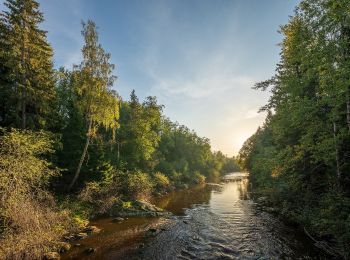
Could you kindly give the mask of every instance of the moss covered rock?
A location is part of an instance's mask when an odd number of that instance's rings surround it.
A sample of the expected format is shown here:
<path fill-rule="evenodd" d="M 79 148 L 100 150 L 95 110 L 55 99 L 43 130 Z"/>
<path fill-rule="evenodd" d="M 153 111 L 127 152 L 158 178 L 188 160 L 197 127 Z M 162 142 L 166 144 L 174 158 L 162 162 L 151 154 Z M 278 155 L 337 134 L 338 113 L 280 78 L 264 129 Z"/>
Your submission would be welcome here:
<path fill-rule="evenodd" d="M 138 201 L 126 202 L 120 202 L 116 204 L 111 208 L 110 212 L 110 216 L 117 217 L 146 216 L 154 216 L 152 217 L 167 215 L 170 213 L 164 211 L 163 209 L 159 208 L 154 205 L 150 203 L 145 201 L 137 200 Z"/>

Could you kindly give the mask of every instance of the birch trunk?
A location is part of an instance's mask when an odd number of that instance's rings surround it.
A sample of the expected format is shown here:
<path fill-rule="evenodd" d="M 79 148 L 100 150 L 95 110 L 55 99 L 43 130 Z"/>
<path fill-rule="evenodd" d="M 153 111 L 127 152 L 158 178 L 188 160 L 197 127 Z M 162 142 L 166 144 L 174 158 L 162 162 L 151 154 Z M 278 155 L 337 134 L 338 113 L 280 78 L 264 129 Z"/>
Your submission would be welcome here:
<path fill-rule="evenodd" d="M 87 151 L 90 141 L 91 137 L 92 119 L 90 119 L 87 133 L 87 137 L 83 151 L 83 152 L 80 159 L 78 166 L 73 179 L 68 188 L 68 191 L 70 191 L 74 185 L 78 178 L 81 170 L 82 165 L 85 159 Z"/>

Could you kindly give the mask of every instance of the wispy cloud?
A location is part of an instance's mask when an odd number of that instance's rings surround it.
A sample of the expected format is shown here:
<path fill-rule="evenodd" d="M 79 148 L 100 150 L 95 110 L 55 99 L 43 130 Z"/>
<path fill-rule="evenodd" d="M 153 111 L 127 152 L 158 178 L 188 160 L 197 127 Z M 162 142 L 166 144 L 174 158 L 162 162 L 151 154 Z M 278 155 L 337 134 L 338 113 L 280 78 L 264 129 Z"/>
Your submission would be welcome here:
<path fill-rule="evenodd" d="M 251 89 L 255 82 L 261 80 L 242 70 L 240 62 L 244 57 L 244 48 L 237 40 L 239 33 L 235 16 L 230 14 L 222 18 L 224 27 L 220 28 L 220 34 L 213 33 L 213 39 L 207 31 L 202 32 L 209 35 L 203 37 L 193 36 L 189 32 L 178 31 L 178 27 L 185 29 L 187 25 L 178 20 L 166 6 L 161 5 L 161 15 L 157 16 L 149 26 L 148 33 L 148 45 L 143 56 L 140 61 L 140 66 L 153 82 L 148 93 L 160 97 L 160 101 L 166 105 L 166 111 L 172 118 L 176 119 L 194 129 L 201 135 L 209 137 L 212 141 L 213 148 L 231 155 L 237 153 L 244 140 L 252 134 L 264 119 L 264 115 L 256 112 L 266 101 L 267 95 L 256 92 Z M 207 42 L 203 42 L 206 38 Z"/>
<path fill-rule="evenodd" d="M 232 90 L 239 91 L 239 89 L 245 88 L 251 86 L 254 82 L 253 80 L 247 77 L 241 76 L 218 74 L 212 72 L 214 71 L 210 71 L 206 73 L 198 73 L 195 78 L 189 80 L 181 77 L 172 79 L 153 76 L 155 83 L 151 90 L 155 93 L 159 93 L 160 92 L 167 96 L 171 96 L 178 95 L 184 98 L 188 98 L 199 99 L 220 95 L 224 95 L 226 91 Z"/>
<path fill-rule="evenodd" d="M 44 29 L 48 31 L 48 36 L 49 40 L 53 45 L 55 53 L 54 58 L 56 66 L 63 66 L 69 68 L 80 61 L 81 57 L 80 50 L 83 41 L 80 33 L 81 29 L 81 21 L 84 17 L 84 1 L 80 0 L 63 0 L 59 1 L 40 1 L 41 9 L 44 13 L 45 21 L 43 25 Z"/>
<path fill-rule="evenodd" d="M 269 94 L 255 91 L 251 89 L 255 82 L 269 78 L 274 71 L 274 65 L 278 56 L 278 48 L 275 44 L 280 40 L 275 30 L 287 20 L 296 0 L 286 3 L 278 1 L 224 1 L 122 1 L 106 0 L 102 6 L 98 1 L 76 0 L 61 0 L 59 1 L 41 1 L 46 20 L 44 26 L 49 32 L 49 39 L 54 44 L 56 64 L 65 66 L 69 68 L 80 60 L 80 49 L 82 45 L 80 20 L 90 18 L 94 19 L 101 27 L 99 32 L 104 46 L 112 55 L 112 61 L 118 65 L 116 73 L 119 77 L 116 88 L 123 98 L 128 98 L 131 89 L 135 88 L 140 98 L 149 95 L 155 95 L 161 103 L 165 105 L 165 114 L 172 119 L 180 122 L 195 130 L 199 135 L 211 138 L 213 149 L 219 149 L 230 155 L 237 152 L 244 140 L 254 132 L 264 119 L 264 114 L 257 113 L 258 109 L 266 103 Z"/>

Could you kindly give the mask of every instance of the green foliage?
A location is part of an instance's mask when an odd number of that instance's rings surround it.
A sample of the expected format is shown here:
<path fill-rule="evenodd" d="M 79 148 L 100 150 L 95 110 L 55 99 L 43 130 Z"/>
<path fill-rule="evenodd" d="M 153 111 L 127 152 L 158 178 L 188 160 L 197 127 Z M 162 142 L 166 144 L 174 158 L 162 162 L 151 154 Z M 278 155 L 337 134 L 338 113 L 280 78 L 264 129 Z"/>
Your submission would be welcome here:
<path fill-rule="evenodd" d="M 87 203 L 93 207 L 93 214 L 104 214 L 118 201 L 118 197 L 120 192 L 120 188 L 117 182 L 107 182 L 103 183 L 93 182 L 89 182 L 81 191 L 78 197 L 80 201 Z"/>
<path fill-rule="evenodd" d="M 144 101 L 140 101 L 133 90 L 129 101 L 123 101 L 112 88 L 116 78 L 113 74 L 114 65 L 110 63 L 110 54 L 105 51 L 99 42 L 97 29 L 94 22 L 83 23 L 82 35 L 84 39 L 82 50 L 82 61 L 71 70 L 61 68 L 54 72 L 52 61 L 53 51 L 46 38 L 46 32 L 39 28 L 44 19 L 36 0 L 6 0 L 4 4 L 6 10 L 0 13 L 0 127 L 19 127 L 36 130 L 38 132 L 0 129 L 0 219 L 6 222 L 2 235 L 8 240 L 0 246 L 7 252 L 18 252 L 8 258 L 40 258 L 43 252 L 55 246 L 58 238 L 73 225 L 67 218 L 73 219 L 75 223 L 81 226 L 86 225 L 89 215 L 106 213 L 117 201 L 125 200 L 146 199 L 153 193 L 165 193 L 176 187 L 187 187 L 191 184 L 199 184 L 238 169 L 236 159 L 227 157 L 220 152 L 212 152 L 209 140 L 199 136 L 193 131 L 182 125 L 172 122 L 163 115 L 163 106 L 158 103 L 156 97 L 147 97 Z M 61 203 L 58 211 L 53 197 L 47 190 L 47 186 L 53 190 Z M 70 194 L 72 186 L 78 192 Z M 26 242 L 16 244 L 16 240 Z"/>
<path fill-rule="evenodd" d="M 170 183 L 169 178 L 165 175 L 159 172 L 156 172 L 153 176 L 154 183 L 154 187 L 156 191 L 161 192 L 165 192 L 169 189 L 170 185 Z"/>
<path fill-rule="evenodd" d="M 129 102 L 122 102 L 121 107 L 121 118 L 120 122 L 121 126 L 117 133 L 117 137 L 120 153 L 120 162 L 124 162 L 129 170 L 139 169 L 152 170 L 154 167 L 151 162 L 153 156 L 158 146 L 160 138 L 162 106 L 157 104 L 157 101 L 155 97 L 147 97 L 146 101 L 141 104 L 140 103 L 134 91 L 133 91 Z"/>
<path fill-rule="evenodd" d="M 46 38 L 46 32 L 40 28 L 40 24 L 44 21 L 43 15 L 39 10 L 39 5 L 37 1 L 33 0 L 21 1 L 23 0 L 6 0 L 3 4 L 8 8 L 1 13 L 0 26 L 0 54 L 2 78 L 0 86 L 1 105 L 3 109 L 0 125 L 36 129 L 49 129 L 54 125 L 55 91 L 54 87 L 53 64 L 52 59 L 53 55 L 53 51 Z"/>
<path fill-rule="evenodd" d="M 195 177 L 194 175 L 195 183 L 200 184 L 204 184 L 206 179 L 206 177 L 202 175 L 198 172 L 195 172 Z"/>
<path fill-rule="evenodd" d="M 118 126 L 119 109 L 118 108 L 118 100 L 114 92 L 111 88 L 115 79 L 113 74 L 114 65 L 109 63 L 110 54 L 105 52 L 101 45 L 98 42 L 98 36 L 95 23 L 90 20 L 86 23 L 88 24 L 83 23 L 83 27 L 82 34 L 85 40 L 85 44 L 82 49 L 83 60 L 79 66 L 76 66 L 73 74 L 73 83 L 74 93 L 78 96 L 75 100 L 78 109 L 88 122 L 92 120 L 92 125 L 88 135 L 94 136 L 100 126 L 109 129 L 115 130 Z"/>
<path fill-rule="evenodd" d="M 44 185 L 48 183 L 49 178 L 58 174 L 57 170 L 51 167 L 51 163 L 40 158 L 43 154 L 52 153 L 53 151 L 53 145 L 52 136 L 48 133 L 43 132 L 21 131 L 13 129 L 9 132 L 2 128 L 1 127 L 0 152 L 1 159 L 0 164 L 1 173 L 0 188 L 2 190 L 8 190 L 12 192 L 23 193 L 25 197 L 25 194 L 33 189 L 40 189 Z"/>
<path fill-rule="evenodd" d="M 46 187 L 50 178 L 58 174 L 58 171 L 43 156 L 53 152 L 52 147 L 52 142 L 50 134 L 43 132 L 21 131 L 13 129 L 9 132 L 1 128 L 0 143 L 0 217 L 3 224 L 1 232 L 2 238 L 0 246 L 0 259 L 36 259 L 41 257 L 42 253 L 55 247 L 58 243 L 61 237 L 69 228 L 70 224 L 68 212 L 66 210 L 58 211 L 56 207 L 52 196 L 47 192 Z"/>
<path fill-rule="evenodd" d="M 83 24 L 82 34 L 85 40 L 85 44 L 82 49 L 83 60 L 79 66 L 75 66 L 74 72 L 67 76 L 72 76 L 69 86 L 73 88 L 70 92 L 75 96 L 73 104 L 74 108 L 83 119 L 87 126 L 85 132 L 86 133 L 85 142 L 77 168 L 73 179 L 67 189 L 71 189 L 79 177 L 82 165 L 85 159 L 92 138 L 96 137 L 97 133 L 103 127 L 105 131 L 112 130 L 112 139 L 115 139 L 115 131 L 118 127 L 119 109 L 117 96 L 111 88 L 113 84 L 115 77 L 112 73 L 115 65 L 109 64 L 110 54 L 105 52 L 101 45 L 98 42 L 98 36 L 95 23 L 89 20 L 87 24 Z M 62 82 L 65 87 L 67 79 Z"/>
<path fill-rule="evenodd" d="M 335 0 L 303 0 L 299 5 L 294 16 L 290 18 L 289 23 L 281 27 L 284 38 L 281 45 L 281 60 L 278 65 L 276 75 L 269 80 L 257 84 L 256 88 L 265 90 L 271 88 L 272 95 L 267 105 L 261 109 L 268 112 L 264 126 L 245 142 L 239 154 L 239 160 L 242 166 L 249 171 L 254 185 L 269 192 L 284 215 L 303 225 L 320 237 L 335 238 L 337 242 L 338 252 L 348 258 L 350 232 L 349 227 L 350 205 L 349 206 L 350 164 L 348 159 L 350 154 L 350 86 L 349 82 L 350 48 L 350 27 L 349 18 L 350 2 Z"/>
<path fill-rule="evenodd" d="M 132 199 L 146 199 L 151 195 L 152 189 L 152 182 L 149 175 L 145 173 L 138 171 L 134 171 L 136 172 L 129 172 L 125 174 L 125 177 L 123 185 L 124 192 L 123 193 L 127 198 Z"/>

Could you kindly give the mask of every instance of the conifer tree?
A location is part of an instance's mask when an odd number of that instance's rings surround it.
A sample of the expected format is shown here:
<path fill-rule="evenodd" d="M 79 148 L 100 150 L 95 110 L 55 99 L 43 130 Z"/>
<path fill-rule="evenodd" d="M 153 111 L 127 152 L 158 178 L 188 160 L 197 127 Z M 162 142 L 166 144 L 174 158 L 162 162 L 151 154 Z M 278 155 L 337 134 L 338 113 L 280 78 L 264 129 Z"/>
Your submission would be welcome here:
<path fill-rule="evenodd" d="M 34 0 L 6 0 L 4 4 L 8 9 L 1 13 L 0 28 L 1 42 L 0 40 L 1 48 L 0 56 L 2 77 L 0 90 L 2 95 L 7 95 L 1 99 L 7 101 L 4 113 L 0 123 L 4 125 L 8 124 L 11 125 L 24 128 L 48 128 L 55 96 L 52 56 L 53 58 L 53 51 L 50 45 L 47 41 L 46 32 L 40 28 L 40 24 L 44 21 L 43 15 L 39 9 L 39 3 Z"/>

